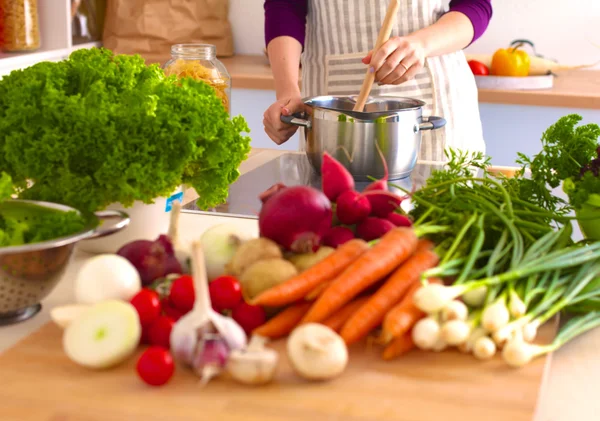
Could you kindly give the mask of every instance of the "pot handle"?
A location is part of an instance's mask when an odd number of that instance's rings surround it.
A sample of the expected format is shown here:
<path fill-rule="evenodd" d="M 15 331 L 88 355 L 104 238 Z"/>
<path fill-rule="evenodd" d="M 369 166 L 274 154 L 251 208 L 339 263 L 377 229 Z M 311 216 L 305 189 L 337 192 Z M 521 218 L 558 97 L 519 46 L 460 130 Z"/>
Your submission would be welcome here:
<path fill-rule="evenodd" d="M 444 118 L 435 116 L 431 116 L 427 118 L 427 120 L 422 123 L 418 124 L 419 130 L 432 130 L 439 129 L 445 126 L 446 125 L 446 121 Z"/>
<path fill-rule="evenodd" d="M 116 210 L 105 210 L 94 213 L 97 218 L 102 221 L 115 219 L 119 221 L 107 228 L 97 227 L 91 235 L 84 240 L 94 239 L 108 236 L 118 232 L 128 226 L 130 222 L 130 218 L 128 214 L 124 212 Z"/>
<path fill-rule="evenodd" d="M 310 129 L 312 125 L 310 121 L 302 118 L 297 115 L 287 116 L 281 115 L 280 118 L 281 121 L 287 124 L 293 125 L 301 127 L 305 127 L 306 129 Z"/>

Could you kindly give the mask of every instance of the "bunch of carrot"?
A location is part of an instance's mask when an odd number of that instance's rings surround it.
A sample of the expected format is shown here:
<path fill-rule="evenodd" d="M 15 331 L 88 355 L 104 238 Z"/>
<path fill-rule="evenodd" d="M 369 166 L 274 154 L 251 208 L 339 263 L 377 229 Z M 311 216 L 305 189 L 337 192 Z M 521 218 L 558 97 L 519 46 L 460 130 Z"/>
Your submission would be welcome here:
<path fill-rule="evenodd" d="M 272 339 L 286 336 L 299 324 L 313 322 L 322 323 L 337 331 L 348 345 L 355 343 L 365 338 L 377 328 L 382 327 L 376 342 L 385 345 L 383 359 L 393 359 L 415 348 L 411 336 L 411 330 L 415 323 L 426 315 L 413 304 L 413 295 L 421 285 L 421 273 L 438 265 L 439 258 L 433 249 L 433 243 L 425 239 L 420 239 L 418 230 L 407 227 L 397 227 L 388 232 L 372 246 L 360 239 L 354 239 L 345 243 L 329 256 L 312 267 L 287 281 L 262 293 L 253 300 L 254 305 L 286 308 L 253 332 Z"/>

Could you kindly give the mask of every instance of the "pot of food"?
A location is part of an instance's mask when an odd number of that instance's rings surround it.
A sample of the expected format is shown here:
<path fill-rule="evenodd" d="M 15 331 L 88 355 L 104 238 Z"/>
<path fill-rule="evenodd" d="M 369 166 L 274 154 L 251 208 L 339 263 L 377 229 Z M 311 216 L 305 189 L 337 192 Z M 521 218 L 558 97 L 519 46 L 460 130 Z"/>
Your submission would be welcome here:
<path fill-rule="evenodd" d="M 416 164 L 421 142 L 421 132 L 425 130 L 435 130 L 444 127 L 446 123 L 445 119 L 433 116 L 423 117 L 422 112 L 425 102 L 415 99 L 400 97 L 385 97 L 369 98 L 363 112 L 353 111 L 355 103 L 354 96 L 319 96 L 304 99 L 305 109 L 303 113 L 292 116 L 280 116 L 283 122 L 301 127 L 305 136 L 307 157 L 316 171 L 320 173 L 321 159 L 324 152 L 328 152 L 343 164 L 357 181 L 366 181 L 369 177 L 382 178 L 385 172 L 381 156 L 383 155 L 387 164 L 390 179 L 399 179 L 408 177 Z"/>

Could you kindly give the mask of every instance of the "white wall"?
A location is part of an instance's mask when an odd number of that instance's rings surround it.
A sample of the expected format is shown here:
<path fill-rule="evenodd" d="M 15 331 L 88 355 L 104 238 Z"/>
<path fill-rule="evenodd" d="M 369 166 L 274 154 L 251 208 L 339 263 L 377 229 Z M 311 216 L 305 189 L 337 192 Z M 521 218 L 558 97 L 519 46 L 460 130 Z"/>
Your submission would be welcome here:
<path fill-rule="evenodd" d="M 486 34 L 466 50 L 476 53 L 490 53 L 516 39 L 525 38 L 534 42 L 539 54 L 556 59 L 567 64 L 579 64 L 600 61 L 600 0 L 492 0 L 494 15 Z M 263 0 L 230 0 L 230 18 L 234 31 L 236 53 L 241 54 L 261 54 L 264 46 L 264 29 Z"/>
<path fill-rule="evenodd" d="M 573 65 L 600 61 L 600 0 L 492 0 L 494 15 L 487 32 L 467 50 L 476 53 L 490 53 L 515 39 L 524 38 L 535 42 L 539 54 Z M 487 104 L 479 104 L 488 154 L 495 165 L 513 165 L 517 151 L 532 155 L 539 151 L 541 133 L 561 116 L 571 113 L 580 113 L 586 122 L 600 123 L 600 110 L 591 110 Z M 261 54 L 264 46 L 264 31 L 263 0 L 230 0 L 231 8 L 230 19 L 234 30 L 236 53 L 241 54 Z M 249 124 L 254 147 L 276 147 L 264 133 L 262 125 L 262 113 L 275 99 L 274 92 L 235 89 L 232 98 L 232 113 L 244 115 Z M 295 151 L 298 147 L 298 136 L 278 148 Z"/>

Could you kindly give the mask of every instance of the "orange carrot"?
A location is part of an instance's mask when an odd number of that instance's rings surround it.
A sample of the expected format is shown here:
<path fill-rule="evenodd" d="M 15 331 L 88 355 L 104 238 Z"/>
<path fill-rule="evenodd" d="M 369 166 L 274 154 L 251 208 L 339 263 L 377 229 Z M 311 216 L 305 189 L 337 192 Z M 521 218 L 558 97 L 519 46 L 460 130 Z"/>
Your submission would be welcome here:
<path fill-rule="evenodd" d="M 418 240 L 415 232 L 412 228 L 398 227 L 387 232 L 374 246 L 354 261 L 339 275 L 333 280 L 331 284 L 317 300 L 303 319 L 302 323 L 315 322 L 321 322 L 334 313 L 364 290 L 389 274 L 406 260 L 416 249 Z"/>
<path fill-rule="evenodd" d="M 382 358 L 385 360 L 389 360 L 394 359 L 406 353 L 415 348 L 415 345 L 413 341 L 411 332 L 408 332 L 403 335 L 393 340 L 390 344 L 386 346 L 382 354 Z"/>
<path fill-rule="evenodd" d="M 358 341 L 368 335 L 371 330 L 381 324 L 387 312 L 400 302 L 411 286 L 420 279 L 422 272 L 435 266 L 439 261 L 438 255 L 420 240 L 416 252 L 411 256 L 396 270 L 376 293 L 357 311 L 351 317 L 342 328 L 341 335 L 345 342 L 349 345 Z"/>
<path fill-rule="evenodd" d="M 331 281 L 326 281 L 318 286 L 310 292 L 309 292 L 305 298 L 305 300 L 309 301 L 313 301 L 317 299 L 326 289 L 329 285 L 330 285 Z"/>
<path fill-rule="evenodd" d="M 252 301 L 252 304 L 271 307 L 280 307 L 303 299 L 309 293 L 321 284 L 334 278 L 344 271 L 350 264 L 369 249 L 369 245 L 364 240 L 354 239 L 343 244 L 332 253 L 320 262 L 281 284 L 267 290 L 262 293 Z"/>
<path fill-rule="evenodd" d="M 363 297 L 360 297 L 342 307 L 340 310 L 332 315 L 322 323 L 337 332 L 339 332 L 343 325 L 352 315 L 359 308 L 367 301 L 368 297 L 367 296 Z"/>
<path fill-rule="evenodd" d="M 425 316 L 425 313 L 415 306 L 413 298 L 416 292 L 421 288 L 422 284 L 418 281 L 413 283 L 410 289 L 402 301 L 390 310 L 386 315 L 383 321 L 382 327 L 382 331 L 379 342 L 386 344 L 393 340 L 393 338 L 399 337 L 410 331 L 416 322 Z M 442 284 L 441 280 L 437 278 L 431 278 L 428 282 Z"/>
<path fill-rule="evenodd" d="M 285 309 L 262 325 L 255 329 L 252 333 L 272 339 L 283 337 L 290 333 L 298 324 L 309 309 L 312 303 L 308 302 L 300 302 Z"/>

